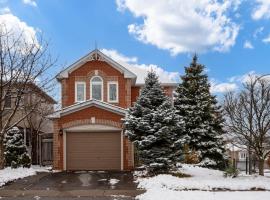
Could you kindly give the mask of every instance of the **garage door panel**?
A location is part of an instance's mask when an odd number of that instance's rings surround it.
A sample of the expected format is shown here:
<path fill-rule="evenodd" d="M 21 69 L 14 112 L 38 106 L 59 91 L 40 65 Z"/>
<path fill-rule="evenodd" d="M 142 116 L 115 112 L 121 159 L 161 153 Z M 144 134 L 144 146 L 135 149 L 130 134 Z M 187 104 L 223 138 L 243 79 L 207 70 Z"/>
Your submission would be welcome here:
<path fill-rule="evenodd" d="M 67 144 L 66 149 L 67 161 L 66 159 L 67 165 L 67 169 L 70 170 L 121 170 L 121 133 L 115 132 L 109 132 L 107 133 L 67 133 L 67 137 L 66 140 Z"/>

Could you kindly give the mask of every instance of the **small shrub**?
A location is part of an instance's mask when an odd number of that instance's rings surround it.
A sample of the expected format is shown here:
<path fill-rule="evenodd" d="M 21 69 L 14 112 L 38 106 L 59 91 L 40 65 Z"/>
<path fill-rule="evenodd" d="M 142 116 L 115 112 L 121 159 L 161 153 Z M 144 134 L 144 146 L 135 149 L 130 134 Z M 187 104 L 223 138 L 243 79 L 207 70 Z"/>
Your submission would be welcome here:
<path fill-rule="evenodd" d="M 171 175 L 179 178 L 186 178 L 191 177 L 191 175 L 180 172 L 175 172 L 171 173 Z"/>
<path fill-rule="evenodd" d="M 184 145 L 184 163 L 189 164 L 198 164 L 199 162 L 199 157 L 196 151 L 195 150 L 191 150 L 188 145 Z"/>
<path fill-rule="evenodd" d="M 224 177 L 229 177 L 234 178 L 238 176 L 239 174 L 239 170 L 236 168 L 232 166 L 229 166 L 229 167 L 225 169 L 224 173 Z"/>
<path fill-rule="evenodd" d="M 20 161 L 21 166 L 23 166 L 25 168 L 30 168 L 31 166 L 31 160 L 30 156 L 26 153 L 25 153 L 21 156 Z"/>

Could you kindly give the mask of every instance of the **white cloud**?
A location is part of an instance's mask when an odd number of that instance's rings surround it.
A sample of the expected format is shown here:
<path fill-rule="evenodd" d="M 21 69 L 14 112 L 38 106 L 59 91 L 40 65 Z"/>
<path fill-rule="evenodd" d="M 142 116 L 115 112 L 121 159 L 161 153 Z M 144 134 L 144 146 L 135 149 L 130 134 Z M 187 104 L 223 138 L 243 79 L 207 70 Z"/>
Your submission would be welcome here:
<path fill-rule="evenodd" d="M 139 84 L 140 84 L 144 83 L 144 79 L 146 76 L 148 71 L 152 70 L 151 69 L 155 71 L 159 77 L 159 80 L 163 83 L 173 83 L 178 82 L 179 78 L 179 73 L 175 72 L 169 72 L 158 66 L 154 64 L 142 64 L 138 63 L 138 58 L 136 57 L 129 57 L 124 55 L 113 49 L 101 49 L 102 52 L 116 61 L 137 75 L 137 80 L 135 81 Z"/>
<path fill-rule="evenodd" d="M 236 76 L 234 76 L 230 78 L 229 79 L 230 82 L 234 82 L 238 84 L 241 84 L 249 82 L 251 80 L 253 80 L 257 78 L 262 76 L 262 74 L 259 74 L 254 71 L 251 71 L 247 73 L 242 75 Z M 270 80 L 270 75 L 269 77 L 268 75 L 263 78 L 264 79 Z"/>
<path fill-rule="evenodd" d="M 270 35 L 269 35 L 261 41 L 265 42 L 263 43 L 270 43 Z"/>
<path fill-rule="evenodd" d="M 6 14 L 11 12 L 9 8 L 10 7 L 5 7 L 0 9 L 0 14 L 3 15 L 1 14 Z"/>
<path fill-rule="evenodd" d="M 19 19 L 17 16 L 13 15 L 9 9 L 10 8 L 4 8 L 4 11 L 3 8 L 0 12 L 0 25 L 1 31 L 5 31 L 11 33 L 14 38 L 10 38 L 11 40 L 14 39 L 19 39 L 19 36 L 22 43 L 25 43 L 29 45 L 34 44 L 39 45 L 38 42 L 36 34 L 37 32 L 35 28 L 31 26 L 30 26 L 25 22 Z"/>
<path fill-rule="evenodd" d="M 35 0 L 23 0 L 23 3 L 31 6 L 37 7 L 37 4 Z"/>
<path fill-rule="evenodd" d="M 246 40 L 244 43 L 243 47 L 247 49 L 253 49 L 254 48 L 251 42 Z"/>
<path fill-rule="evenodd" d="M 218 83 L 212 82 L 211 85 L 211 89 L 210 89 L 212 93 L 224 93 L 236 90 L 238 87 L 236 83 Z"/>
<path fill-rule="evenodd" d="M 137 57 L 128 57 L 124 55 L 113 49 L 102 49 L 101 51 L 105 54 L 109 56 L 115 60 L 121 61 L 127 63 L 135 63 L 139 60 L 138 59 Z"/>
<path fill-rule="evenodd" d="M 211 92 L 216 93 L 225 93 L 230 91 L 234 91 L 242 87 L 242 85 L 252 80 L 261 76 L 261 74 L 259 74 L 254 71 L 251 71 L 247 73 L 241 75 L 229 77 L 227 82 L 220 82 L 216 80 L 215 79 L 211 80 Z M 263 78 L 266 79 L 270 80 L 270 76 L 267 76 Z"/>
<path fill-rule="evenodd" d="M 253 36 L 255 39 L 259 36 L 257 35 L 259 35 L 264 31 L 264 27 L 263 26 L 258 28 L 254 31 Z"/>
<path fill-rule="evenodd" d="M 154 45 L 161 49 L 169 50 L 174 55 L 187 52 L 203 52 L 208 50 L 221 51 L 228 51 L 234 44 L 239 31 L 239 25 L 233 22 L 231 18 L 226 14 L 230 11 L 236 11 L 241 1 L 237 0 L 228 1 L 208 0 L 187 0 L 189 1 L 173 0 L 168 1 L 162 0 L 139 0 L 135 1 L 131 0 L 115 0 L 120 11 L 129 10 L 135 17 L 143 19 L 143 23 L 133 23 L 128 26 L 128 30 L 135 38 L 144 43 Z"/>
<path fill-rule="evenodd" d="M 256 6 L 253 10 L 252 15 L 251 15 L 254 20 L 259 20 L 265 18 L 265 19 L 269 19 L 270 17 L 270 0 L 256 0 L 257 5 Z"/>

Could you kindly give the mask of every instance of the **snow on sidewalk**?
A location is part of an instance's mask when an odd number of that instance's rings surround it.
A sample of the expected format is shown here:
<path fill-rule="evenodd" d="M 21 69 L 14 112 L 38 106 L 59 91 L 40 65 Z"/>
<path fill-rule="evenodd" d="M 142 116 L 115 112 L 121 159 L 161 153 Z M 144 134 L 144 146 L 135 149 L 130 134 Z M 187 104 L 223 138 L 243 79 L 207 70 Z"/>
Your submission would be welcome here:
<path fill-rule="evenodd" d="M 159 190 L 159 189 L 182 190 L 252 190 L 257 188 L 261 189 L 270 190 L 270 177 L 252 176 L 245 176 L 243 175 L 236 178 L 224 178 L 222 171 L 208 169 L 190 165 L 182 165 L 182 168 L 179 170 L 183 173 L 191 175 L 192 177 L 185 178 L 181 178 L 175 177 L 171 175 L 159 175 L 154 177 L 148 178 L 140 178 L 137 180 L 139 184 L 138 185 L 139 188 L 148 190 L 155 189 Z"/>
<path fill-rule="evenodd" d="M 0 187 L 4 185 L 8 182 L 18 179 L 23 178 L 29 176 L 36 175 L 37 172 L 48 172 L 48 168 L 36 166 L 33 166 L 29 168 L 22 168 L 22 167 L 15 169 L 11 169 L 13 168 L 8 167 L 2 170 L 0 170 Z"/>
<path fill-rule="evenodd" d="M 239 192 L 241 191 L 233 192 L 220 192 L 198 191 L 176 191 L 165 189 L 149 189 L 151 190 L 147 190 L 147 192 L 136 197 L 136 200 L 229 200 L 237 200 L 241 199 L 250 200 L 257 200 L 255 199 L 265 200 L 269 199 L 270 195 L 270 192 L 261 192 L 256 191 L 252 192 L 251 191 L 245 192 Z"/>

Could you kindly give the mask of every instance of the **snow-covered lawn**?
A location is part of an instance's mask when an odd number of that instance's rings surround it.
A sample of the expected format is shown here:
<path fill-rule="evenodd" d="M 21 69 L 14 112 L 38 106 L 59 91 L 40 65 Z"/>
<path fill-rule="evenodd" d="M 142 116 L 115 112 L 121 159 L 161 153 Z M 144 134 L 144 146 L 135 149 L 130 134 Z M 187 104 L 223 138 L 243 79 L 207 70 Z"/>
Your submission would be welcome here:
<path fill-rule="evenodd" d="M 226 200 L 228 199 L 233 200 L 246 199 L 244 200 L 265 199 L 270 199 L 270 192 L 266 191 L 245 191 L 248 190 L 261 189 L 270 190 L 270 177 L 262 177 L 254 175 L 252 176 L 241 175 L 236 178 L 224 178 L 222 171 L 208 169 L 190 165 L 182 165 L 180 172 L 191 175 L 191 177 L 184 178 L 180 178 L 169 175 L 160 175 L 149 178 L 137 178 L 138 188 L 144 189 L 147 191 L 143 194 L 136 197 L 139 200 L 180 200 Z M 215 191 L 217 190 L 234 190 L 232 191 Z"/>
<path fill-rule="evenodd" d="M 180 171 L 183 173 L 191 175 L 192 177 L 185 178 L 181 178 L 175 177 L 171 175 L 159 175 L 154 177 L 148 178 L 139 178 L 138 180 L 139 184 L 138 187 L 146 190 L 151 189 L 160 189 L 165 188 L 172 190 L 233 190 L 248 190 L 261 189 L 270 190 L 270 177 L 263 177 L 254 175 L 252 176 L 241 175 L 236 178 L 224 178 L 222 171 L 208 169 L 190 165 L 183 165 Z"/>
<path fill-rule="evenodd" d="M 36 175 L 37 172 L 48 172 L 48 168 L 36 166 L 32 166 L 31 168 L 22 168 L 12 169 L 9 167 L 6 168 L 2 170 L 0 170 L 0 187 L 4 185 L 8 182 L 18 179 L 33 175 Z"/>
<path fill-rule="evenodd" d="M 136 197 L 137 200 L 229 200 L 237 200 L 241 199 L 248 200 L 265 200 L 269 199 L 270 195 L 270 192 L 260 192 L 256 191 L 252 192 L 239 192 L 241 191 L 233 192 L 220 192 L 198 191 L 176 191 L 165 189 L 154 189 L 150 190 L 147 190 L 147 192 L 143 194 Z"/>

